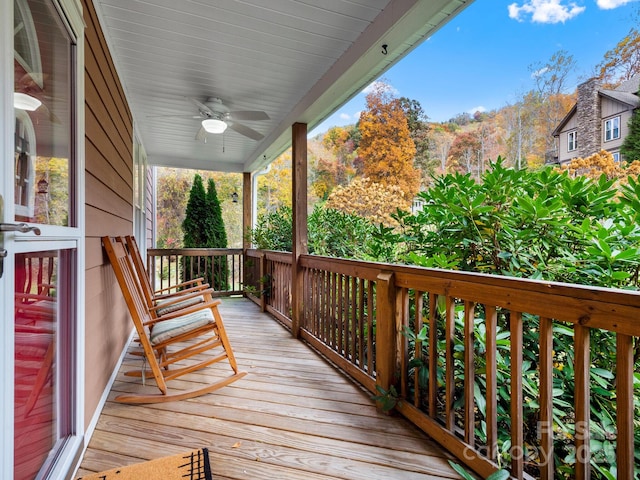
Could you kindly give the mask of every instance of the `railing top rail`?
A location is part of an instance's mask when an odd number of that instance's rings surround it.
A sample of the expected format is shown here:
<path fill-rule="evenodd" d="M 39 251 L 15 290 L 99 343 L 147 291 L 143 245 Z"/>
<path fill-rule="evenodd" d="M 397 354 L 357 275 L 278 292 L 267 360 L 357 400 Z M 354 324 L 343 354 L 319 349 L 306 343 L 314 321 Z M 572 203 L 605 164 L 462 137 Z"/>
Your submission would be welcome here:
<path fill-rule="evenodd" d="M 244 253 L 242 248 L 191 248 L 169 249 L 162 249 L 152 248 L 147 250 L 147 256 L 164 256 L 173 255 L 196 256 L 206 256 L 213 253 L 222 255 L 225 254 L 233 254 L 235 255 Z"/>
<path fill-rule="evenodd" d="M 292 253 L 283 251 L 269 250 L 247 249 L 245 252 L 245 256 L 253 258 L 259 258 L 264 254 L 265 258 L 269 260 L 273 260 L 282 262 L 287 263 L 291 263 L 292 257 Z"/>

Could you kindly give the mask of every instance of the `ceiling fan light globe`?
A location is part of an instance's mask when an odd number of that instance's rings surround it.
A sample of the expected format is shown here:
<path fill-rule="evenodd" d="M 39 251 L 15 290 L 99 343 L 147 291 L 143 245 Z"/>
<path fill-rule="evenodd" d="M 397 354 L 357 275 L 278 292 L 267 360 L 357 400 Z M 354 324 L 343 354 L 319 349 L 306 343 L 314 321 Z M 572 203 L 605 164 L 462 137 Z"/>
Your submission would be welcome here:
<path fill-rule="evenodd" d="M 227 125 L 224 121 L 217 119 L 213 119 L 209 118 L 202 121 L 202 127 L 209 133 L 215 134 L 219 134 L 223 133 L 226 129 Z"/>
<path fill-rule="evenodd" d="M 18 92 L 14 92 L 14 108 L 27 111 L 34 111 L 41 106 L 41 101 L 29 95 L 22 93 Z"/>

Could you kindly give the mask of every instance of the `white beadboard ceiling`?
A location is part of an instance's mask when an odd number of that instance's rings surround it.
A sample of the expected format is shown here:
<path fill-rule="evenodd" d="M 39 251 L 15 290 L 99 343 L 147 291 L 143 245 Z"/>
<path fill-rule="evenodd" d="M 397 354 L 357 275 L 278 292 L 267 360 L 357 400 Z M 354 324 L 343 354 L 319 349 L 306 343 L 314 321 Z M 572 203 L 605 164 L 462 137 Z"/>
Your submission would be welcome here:
<path fill-rule="evenodd" d="M 471 0 L 93 0 L 134 118 L 136 129 L 146 151 L 150 164 L 231 172 L 253 172 L 264 167 L 291 144 L 291 125 L 296 122 L 307 123 L 310 131 L 377 77 L 469 4 Z M 206 142 L 195 140 L 201 121 L 190 117 L 198 114 L 198 108 L 187 97 L 203 102 L 209 97 L 218 97 L 232 111 L 258 110 L 268 113 L 269 120 L 240 122 L 265 136 L 260 140 L 252 140 L 230 129 L 221 135 L 207 134 Z M 387 44 L 386 55 L 382 53 L 382 44 Z"/>

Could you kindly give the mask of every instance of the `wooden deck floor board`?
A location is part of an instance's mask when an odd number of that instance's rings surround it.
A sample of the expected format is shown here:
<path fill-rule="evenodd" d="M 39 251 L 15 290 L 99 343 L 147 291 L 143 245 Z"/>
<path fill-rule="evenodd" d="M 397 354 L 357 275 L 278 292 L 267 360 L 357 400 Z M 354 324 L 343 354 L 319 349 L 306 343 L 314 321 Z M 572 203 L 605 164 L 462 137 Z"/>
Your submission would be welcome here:
<path fill-rule="evenodd" d="M 83 458 L 79 474 L 95 472 L 203 447 L 210 448 L 214 476 L 218 479 L 299 479 L 322 480 L 431 479 L 458 478 L 446 461 L 448 457 L 435 443 L 402 418 L 379 414 L 369 394 L 351 382 L 303 343 L 292 338 L 286 330 L 269 316 L 261 313 L 253 303 L 243 299 L 224 299 L 221 312 L 240 367 L 250 374 L 237 382 L 211 394 L 185 401 L 135 406 L 116 403 L 112 400 L 119 392 L 140 390 L 140 380 L 119 374 Z M 227 364 L 220 364 L 170 383 L 171 388 L 182 389 L 226 374 Z M 137 368 L 141 358 L 129 355 L 125 362 L 128 368 Z M 152 380 L 146 387 L 155 393 Z M 270 346 L 262 348 L 260 342 L 268 342 Z M 258 342 L 255 331 L 260 333 Z"/>

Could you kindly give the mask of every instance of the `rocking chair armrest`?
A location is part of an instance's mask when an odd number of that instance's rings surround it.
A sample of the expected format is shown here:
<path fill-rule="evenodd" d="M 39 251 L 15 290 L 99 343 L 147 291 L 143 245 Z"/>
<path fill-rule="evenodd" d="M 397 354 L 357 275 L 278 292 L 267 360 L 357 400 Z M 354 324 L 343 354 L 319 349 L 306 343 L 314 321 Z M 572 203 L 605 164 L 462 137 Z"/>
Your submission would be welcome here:
<path fill-rule="evenodd" d="M 149 312 L 155 312 L 164 308 L 166 308 L 172 305 L 180 303 L 190 299 L 195 298 L 202 296 L 209 296 L 214 293 L 214 290 L 210 288 L 204 290 L 191 292 L 182 296 L 173 298 L 167 299 L 161 303 L 149 308 Z M 198 304 L 198 305 L 202 305 L 202 302 Z"/>
<path fill-rule="evenodd" d="M 166 292 L 166 291 L 194 284 L 203 284 L 204 280 L 204 278 L 203 277 L 199 277 L 194 279 L 176 284 L 168 287 L 165 287 L 161 289 L 155 290 L 154 293 L 158 294 L 162 294 L 162 292 Z"/>
<path fill-rule="evenodd" d="M 200 292 L 210 288 L 209 284 L 205 284 L 199 285 L 175 292 L 164 294 L 155 295 L 153 299 L 160 300 L 167 300 L 172 297 L 185 295 L 189 293 L 196 292 Z"/>
<path fill-rule="evenodd" d="M 193 306 L 174 312 L 165 315 L 161 317 L 151 319 L 143 323 L 146 326 L 151 326 L 157 323 L 179 317 L 202 310 L 202 309 L 215 307 L 221 304 L 221 300 L 217 299 L 203 302 Z"/>

